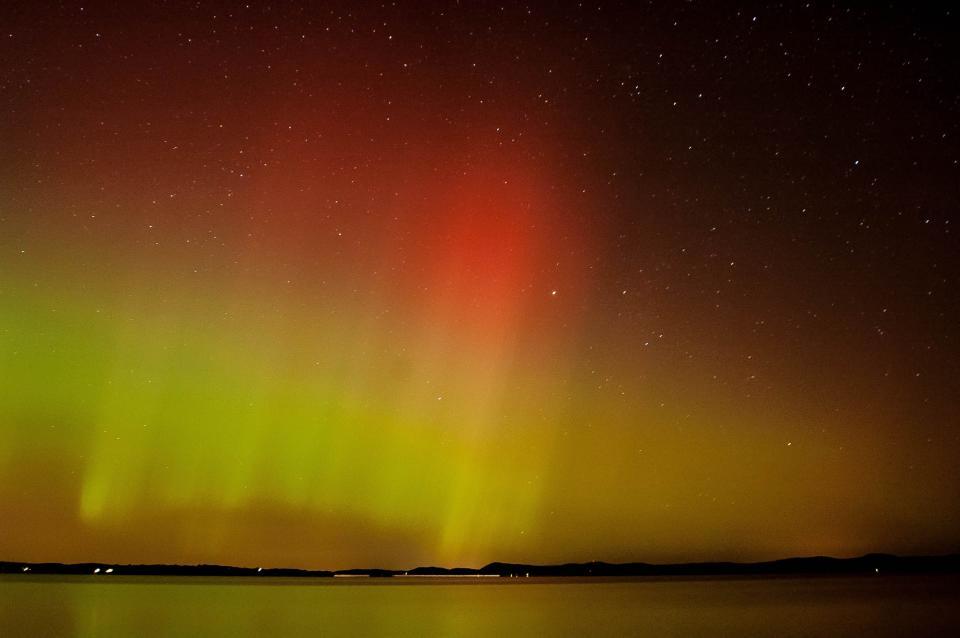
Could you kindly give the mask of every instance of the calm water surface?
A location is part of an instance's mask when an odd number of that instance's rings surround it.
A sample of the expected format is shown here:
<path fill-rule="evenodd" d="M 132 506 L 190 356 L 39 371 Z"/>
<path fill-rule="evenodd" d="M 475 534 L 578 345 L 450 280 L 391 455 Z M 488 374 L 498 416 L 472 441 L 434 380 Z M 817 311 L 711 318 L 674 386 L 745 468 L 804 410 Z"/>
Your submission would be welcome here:
<path fill-rule="evenodd" d="M 514 636 L 960 636 L 960 578 L 887 576 L 830 578 L 573 579 L 269 579 L 110 577 L 55 577 L 0 575 L 0 636 L 164 636 L 242 637 L 251 636 Z"/>

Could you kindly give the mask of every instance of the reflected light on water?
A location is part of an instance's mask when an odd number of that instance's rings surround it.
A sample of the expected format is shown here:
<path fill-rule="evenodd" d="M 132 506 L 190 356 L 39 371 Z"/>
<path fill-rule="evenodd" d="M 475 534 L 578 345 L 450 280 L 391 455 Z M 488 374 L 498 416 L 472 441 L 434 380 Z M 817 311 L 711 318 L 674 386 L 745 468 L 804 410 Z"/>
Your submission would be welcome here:
<path fill-rule="evenodd" d="M 239 638 L 266 634 L 288 636 L 344 635 L 383 636 L 477 636 L 526 634 L 548 636 L 804 636 L 817 635 L 850 636 L 955 635 L 960 628 L 959 579 L 955 576 L 917 577 L 902 576 L 829 578 L 659 579 L 429 578 L 358 579 L 210 578 L 154 578 L 117 575 L 109 579 L 95 579 L 90 576 L 46 577 L 19 574 L 0 577 L 0 636 L 45 636 L 85 638 L 95 636 L 198 636 Z"/>

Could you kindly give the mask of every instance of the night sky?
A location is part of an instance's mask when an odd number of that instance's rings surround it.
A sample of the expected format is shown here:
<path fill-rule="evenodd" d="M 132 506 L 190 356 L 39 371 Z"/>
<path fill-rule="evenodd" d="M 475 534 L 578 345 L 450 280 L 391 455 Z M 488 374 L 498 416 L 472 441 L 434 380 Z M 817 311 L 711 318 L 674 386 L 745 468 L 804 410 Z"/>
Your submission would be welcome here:
<path fill-rule="evenodd" d="M 487 562 L 758 560 L 790 555 L 953 552 L 960 548 L 960 87 L 956 11 L 891 5 L 850 9 L 826 3 L 776 3 L 737 11 L 725 3 L 396 3 L 22 2 L 0 7 L 0 560 L 201 563 L 329 568 L 483 564 Z"/>

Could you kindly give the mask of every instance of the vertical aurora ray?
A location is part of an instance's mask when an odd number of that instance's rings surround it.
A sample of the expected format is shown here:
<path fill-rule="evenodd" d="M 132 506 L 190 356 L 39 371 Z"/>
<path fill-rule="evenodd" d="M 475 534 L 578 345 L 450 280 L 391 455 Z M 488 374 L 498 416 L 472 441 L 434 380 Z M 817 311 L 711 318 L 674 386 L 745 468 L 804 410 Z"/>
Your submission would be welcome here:
<path fill-rule="evenodd" d="M 72 306 L 56 309 L 49 329 L 96 350 L 101 364 L 92 370 L 82 357 L 68 362 L 51 355 L 46 372 L 65 379 L 80 369 L 88 406 L 76 494 L 78 521 L 93 534 L 126 528 L 132 520 L 150 521 L 143 508 L 174 513 L 172 531 L 191 553 L 204 555 L 230 543 L 229 531 L 208 521 L 184 538 L 194 512 L 220 512 L 226 521 L 258 506 L 381 520 L 417 536 L 422 556 L 452 561 L 469 557 L 476 561 L 503 541 L 503 530 L 515 535 L 532 530 L 538 512 L 542 458 L 504 428 L 518 395 L 542 384 L 521 367 L 523 320 L 533 307 L 556 303 L 542 277 L 556 266 L 546 262 L 547 247 L 557 231 L 544 188 L 518 170 L 476 170 L 430 187 L 427 207 L 396 244 L 392 220 L 366 229 L 377 250 L 305 270 L 312 257 L 307 246 L 295 260 L 239 272 L 233 279 L 191 268 L 186 278 L 167 257 L 123 256 L 100 268 L 112 276 L 92 283 L 72 272 L 69 260 L 51 270 L 50 288 L 85 287 Z M 334 247 L 345 233 L 320 230 L 321 251 L 353 251 Z M 251 239 L 253 223 L 234 261 L 246 260 L 263 247 Z M 546 337 L 540 343 L 562 357 L 563 344 Z M 40 352 L 20 353 L 15 359 L 37 362 Z M 78 331 L 85 318 L 92 323 L 90 334 Z M 21 332 L 10 343 L 31 341 Z M 44 314 L 42 294 L 34 312 Z M 571 277 L 566 291 L 577 289 Z"/>

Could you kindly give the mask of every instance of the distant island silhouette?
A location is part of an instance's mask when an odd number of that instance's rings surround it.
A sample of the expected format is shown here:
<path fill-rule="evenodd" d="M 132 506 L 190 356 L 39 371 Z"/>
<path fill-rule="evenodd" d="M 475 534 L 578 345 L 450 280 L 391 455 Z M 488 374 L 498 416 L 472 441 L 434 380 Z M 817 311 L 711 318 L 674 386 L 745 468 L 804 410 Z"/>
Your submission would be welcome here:
<path fill-rule="evenodd" d="M 478 569 L 461 567 L 449 568 L 428 566 L 405 570 L 371 569 L 351 569 L 331 571 L 288 568 L 242 567 L 203 564 L 198 565 L 138 564 L 130 565 L 92 562 L 71 564 L 0 561 L 0 573 L 79 575 L 199 576 L 254 577 L 496 577 L 604 577 L 742 575 L 822 575 L 960 573 L 960 554 L 941 556 L 899 556 L 887 554 L 868 554 L 863 556 L 845 559 L 822 556 L 789 558 L 771 561 L 745 563 L 731 562 L 706 562 L 670 564 L 589 562 L 552 565 L 540 565 L 494 562 Z"/>

